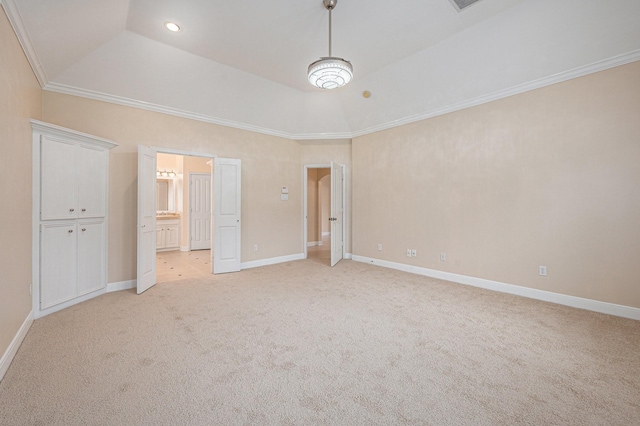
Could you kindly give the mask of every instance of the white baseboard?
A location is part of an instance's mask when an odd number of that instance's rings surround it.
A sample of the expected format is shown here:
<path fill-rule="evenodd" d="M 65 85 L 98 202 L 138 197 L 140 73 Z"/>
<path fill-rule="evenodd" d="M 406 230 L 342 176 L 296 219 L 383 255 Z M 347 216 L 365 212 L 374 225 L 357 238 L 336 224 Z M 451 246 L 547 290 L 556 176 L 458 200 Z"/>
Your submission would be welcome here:
<path fill-rule="evenodd" d="M 123 290 L 133 289 L 137 287 L 137 280 L 129 280 L 125 281 L 111 283 L 108 283 L 106 292 L 108 293 Z"/>
<path fill-rule="evenodd" d="M 312 241 L 314 242 L 309 242 L 307 243 L 307 247 L 319 246 L 323 244 L 322 243 L 321 241 Z"/>
<path fill-rule="evenodd" d="M 322 232 L 321 236 L 322 235 L 323 236 L 327 236 L 331 235 L 331 232 Z"/>
<path fill-rule="evenodd" d="M 190 251 L 189 246 L 180 246 L 180 251 L 182 252 L 186 252 Z"/>
<path fill-rule="evenodd" d="M 241 269 L 249 269 L 258 267 L 271 265 L 304 259 L 304 253 L 300 253 L 298 254 L 290 255 L 271 258 L 241 263 Z"/>
<path fill-rule="evenodd" d="M 15 356 L 28 331 L 33 323 L 34 319 L 33 311 L 30 311 L 17 333 L 14 337 L 11 343 L 5 352 L 0 360 L 0 382 L 4 376 Z"/>
<path fill-rule="evenodd" d="M 351 260 L 353 259 L 353 257 L 352 253 L 345 253 L 344 255 L 344 259 Z"/>
<path fill-rule="evenodd" d="M 352 260 L 402 271 L 481 288 L 525 297 L 558 304 L 636 320 L 640 320 L 640 309 L 632 307 L 556 293 L 493 281 L 485 279 L 462 275 L 425 268 L 361 256 L 353 255 Z"/>
<path fill-rule="evenodd" d="M 50 314 L 54 313 L 72 306 L 102 295 L 107 292 L 107 286 L 102 288 L 94 291 L 72 299 L 38 311 L 37 309 L 34 313 L 34 318 L 38 319 Z"/>

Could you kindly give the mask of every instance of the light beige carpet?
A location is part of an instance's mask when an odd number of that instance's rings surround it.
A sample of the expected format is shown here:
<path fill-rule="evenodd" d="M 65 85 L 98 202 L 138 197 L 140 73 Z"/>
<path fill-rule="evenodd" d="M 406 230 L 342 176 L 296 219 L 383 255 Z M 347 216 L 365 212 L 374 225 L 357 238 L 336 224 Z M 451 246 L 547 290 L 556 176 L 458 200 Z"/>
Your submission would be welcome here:
<path fill-rule="evenodd" d="M 0 425 L 403 425 L 640 425 L 640 322 L 627 320 L 454 284 L 345 260 L 332 269 L 309 259 L 203 279 L 160 284 L 138 297 L 131 290 L 108 294 L 36 321 L 0 386 Z"/>

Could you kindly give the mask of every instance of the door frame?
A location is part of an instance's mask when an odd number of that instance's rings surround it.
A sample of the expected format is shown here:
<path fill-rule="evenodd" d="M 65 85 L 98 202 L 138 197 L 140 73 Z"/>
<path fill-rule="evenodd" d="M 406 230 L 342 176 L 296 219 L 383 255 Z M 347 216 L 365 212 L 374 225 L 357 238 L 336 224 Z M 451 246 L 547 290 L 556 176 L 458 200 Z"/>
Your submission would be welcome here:
<path fill-rule="evenodd" d="M 308 192 L 307 188 L 308 182 L 308 169 L 331 169 L 331 163 L 325 164 L 307 164 L 303 166 L 303 245 L 304 260 L 308 258 L 308 249 L 307 245 L 308 233 Z M 345 174 L 346 166 L 343 164 L 335 162 L 335 164 L 342 166 L 343 174 L 342 187 L 343 185 L 343 204 L 342 223 L 343 245 L 342 251 L 344 259 L 346 247 L 346 223 L 345 219 L 346 213 L 346 183 Z"/>

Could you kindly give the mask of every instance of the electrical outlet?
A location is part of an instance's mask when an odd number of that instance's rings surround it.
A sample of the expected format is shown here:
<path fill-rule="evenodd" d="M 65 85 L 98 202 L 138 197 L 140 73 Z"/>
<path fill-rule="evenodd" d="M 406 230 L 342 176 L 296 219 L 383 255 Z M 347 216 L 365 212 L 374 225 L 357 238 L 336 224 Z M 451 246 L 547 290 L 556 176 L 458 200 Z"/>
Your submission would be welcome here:
<path fill-rule="evenodd" d="M 542 276 L 547 276 L 547 267 L 542 265 L 540 265 L 539 268 L 539 275 Z"/>
<path fill-rule="evenodd" d="M 416 249 L 412 249 L 411 251 L 411 255 L 412 257 L 416 257 L 417 255 L 417 251 Z"/>
<path fill-rule="evenodd" d="M 412 253 L 411 255 L 411 249 L 407 249 L 407 257 L 411 257 Z"/>
<path fill-rule="evenodd" d="M 256 243 L 253 247 L 253 251 L 256 252 L 258 251 L 258 246 Z"/>
<path fill-rule="evenodd" d="M 377 245 L 378 251 L 382 251 L 382 244 L 379 244 Z"/>
<path fill-rule="evenodd" d="M 442 262 L 446 261 L 446 253 L 440 253 L 440 261 L 444 261 Z"/>

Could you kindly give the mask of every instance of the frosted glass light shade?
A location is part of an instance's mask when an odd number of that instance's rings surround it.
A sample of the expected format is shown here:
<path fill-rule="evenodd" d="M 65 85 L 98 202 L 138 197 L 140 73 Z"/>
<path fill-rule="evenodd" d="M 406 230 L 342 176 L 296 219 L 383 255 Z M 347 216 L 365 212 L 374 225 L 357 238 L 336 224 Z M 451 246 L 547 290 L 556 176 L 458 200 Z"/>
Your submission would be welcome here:
<path fill-rule="evenodd" d="M 352 80 L 353 76 L 353 68 L 350 62 L 341 58 L 331 57 L 324 57 L 308 66 L 308 78 L 310 83 L 318 88 L 327 89 L 332 89 L 344 86 Z"/>

